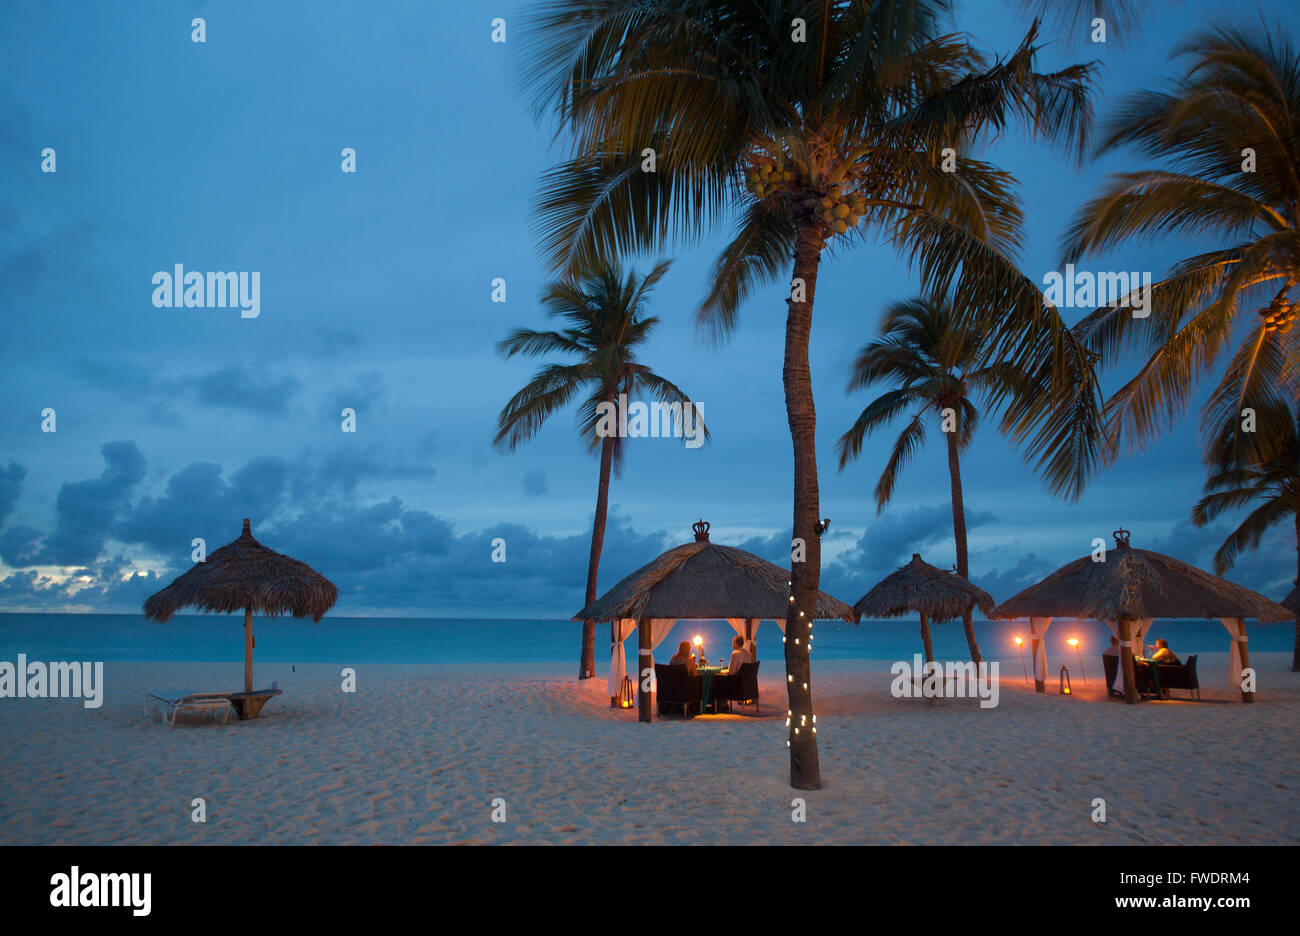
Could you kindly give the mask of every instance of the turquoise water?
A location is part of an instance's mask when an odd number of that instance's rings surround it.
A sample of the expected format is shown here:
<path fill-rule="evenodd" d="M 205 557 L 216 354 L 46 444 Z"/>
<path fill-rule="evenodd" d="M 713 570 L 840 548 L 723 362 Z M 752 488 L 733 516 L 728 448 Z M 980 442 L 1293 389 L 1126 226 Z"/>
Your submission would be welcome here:
<path fill-rule="evenodd" d="M 581 625 L 563 620 L 439 619 L 325 617 L 319 624 L 293 619 L 255 619 L 256 660 L 286 663 L 399 663 L 572 662 L 576 668 Z M 0 660 L 13 660 L 20 651 L 31 659 L 125 661 L 237 661 L 243 658 L 242 616 L 179 616 L 162 625 L 137 615 L 0 613 Z M 905 621 L 850 623 L 821 622 L 815 626 L 814 659 L 904 659 L 921 650 L 918 623 Z M 1150 638 L 1166 637 L 1178 655 L 1227 651 L 1227 632 L 1216 620 L 1156 621 Z M 1064 642 L 1070 637 L 1079 638 L 1084 654 L 1097 655 L 1109 642 L 1109 629 L 1096 622 L 1058 620 L 1046 635 L 1050 655 L 1073 653 Z M 725 621 L 679 622 L 659 650 L 666 660 L 677 642 L 701 634 L 707 658 L 716 660 L 728 647 L 734 633 Z M 1024 622 L 975 622 L 977 638 L 986 657 L 1013 660 L 1019 655 L 1012 638 L 1029 634 Z M 1251 649 L 1259 652 L 1292 650 L 1293 622 L 1261 625 L 1247 622 Z M 937 658 L 961 660 L 967 653 L 960 621 L 931 626 Z M 759 659 L 781 658 L 781 632 L 768 621 L 759 628 Z M 597 664 L 608 660 L 609 625 L 597 626 Z M 628 641 L 628 651 L 635 653 L 635 635 Z"/>

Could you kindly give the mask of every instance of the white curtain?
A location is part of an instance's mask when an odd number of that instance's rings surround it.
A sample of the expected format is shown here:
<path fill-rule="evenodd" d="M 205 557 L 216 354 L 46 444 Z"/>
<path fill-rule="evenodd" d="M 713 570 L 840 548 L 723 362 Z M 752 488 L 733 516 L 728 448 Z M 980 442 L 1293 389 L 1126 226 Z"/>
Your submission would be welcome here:
<path fill-rule="evenodd" d="M 1228 684 L 1234 688 L 1240 689 L 1242 677 L 1242 649 L 1247 647 L 1247 639 L 1244 618 L 1218 618 L 1231 636 L 1229 656 L 1229 673 Z"/>
<path fill-rule="evenodd" d="M 1130 649 L 1135 659 L 1145 655 L 1145 640 L 1154 619 L 1147 619 L 1134 619 L 1130 621 Z M 1122 663 L 1122 654 L 1123 646 L 1121 640 L 1120 652 L 1117 656 L 1117 666 L 1116 687 L 1127 693 L 1127 688 L 1124 683 L 1124 671 Z M 1106 621 L 1107 626 L 1115 636 L 1119 638 L 1118 621 Z"/>
<path fill-rule="evenodd" d="M 735 632 L 745 639 L 744 647 L 753 659 L 757 659 L 756 648 L 756 634 L 761 619 L 753 618 L 727 618 L 728 622 Z"/>
<path fill-rule="evenodd" d="M 1045 648 L 1045 635 L 1053 619 L 1052 617 L 1030 617 L 1030 634 L 1037 638 L 1033 648 L 1034 656 L 1034 679 L 1040 681 L 1047 681 L 1047 664 Z"/>
<path fill-rule="evenodd" d="M 1134 656 L 1145 656 L 1146 641 L 1153 619 L 1147 619 L 1136 619 L 1131 622 L 1131 631 Z"/>
<path fill-rule="evenodd" d="M 653 650 L 661 644 L 678 619 L 664 619 L 649 619 L 651 651 L 638 650 L 641 655 L 638 664 L 638 673 L 648 668 L 650 672 L 649 676 L 653 703 L 653 695 L 656 689 L 656 682 L 654 672 Z M 638 676 L 637 682 L 638 692 L 640 691 L 641 680 Z"/>
<path fill-rule="evenodd" d="M 624 641 L 634 630 L 636 626 L 636 619 L 624 619 L 613 622 L 616 637 L 611 647 L 611 660 L 608 679 L 608 693 L 611 698 L 617 697 L 620 691 L 623 679 L 626 674 L 626 663 Z"/>

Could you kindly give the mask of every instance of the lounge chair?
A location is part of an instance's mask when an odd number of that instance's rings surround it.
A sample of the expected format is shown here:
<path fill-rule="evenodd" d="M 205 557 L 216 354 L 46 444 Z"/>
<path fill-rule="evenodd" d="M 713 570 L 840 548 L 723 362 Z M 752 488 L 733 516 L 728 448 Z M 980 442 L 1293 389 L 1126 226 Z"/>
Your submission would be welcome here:
<path fill-rule="evenodd" d="M 163 722 L 170 727 L 174 725 L 176 717 L 181 714 L 195 714 L 202 718 L 211 713 L 214 720 L 219 712 L 221 715 L 221 721 L 224 725 L 233 708 L 228 693 L 189 693 L 167 690 L 155 690 L 145 692 L 144 714 L 152 720 L 155 713 L 161 715 Z"/>

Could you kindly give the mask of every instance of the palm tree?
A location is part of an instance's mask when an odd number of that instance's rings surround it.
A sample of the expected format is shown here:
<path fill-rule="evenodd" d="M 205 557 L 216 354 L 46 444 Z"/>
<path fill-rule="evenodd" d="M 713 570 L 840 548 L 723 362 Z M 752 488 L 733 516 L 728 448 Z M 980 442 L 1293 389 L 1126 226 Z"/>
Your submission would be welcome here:
<path fill-rule="evenodd" d="M 1241 466 L 1236 431 L 1224 432 L 1211 449 L 1214 465 L 1205 486 L 1206 495 L 1193 507 L 1192 518 L 1195 525 L 1204 526 L 1225 512 L 1254 505 L 1253 509 L 1217 550 L 1214 557 L 1215 573 L 1221 574 L 1233 565 L 1241 551 L 1257 548 L 1265 532 L 1288 519 L 1292 521 L 1296 537 L 1297 565 L 1296 583 L 1300 583 L 1300 428 L 1290 415 L 1286 401 L 1274 399 L 1263 404 L 1279 410 L 1277 422 L 1285 421 L 1288 430 L 1270 442 L 1268 457 Z M 1300 620 L 1297 620 L 1292 670 L 1300 673 Z"/>
<path fill-rule="evenodd" d="M 734 237 L 718 260 L 698 318 L 719 339 L 735 326 L 740 305 L 760 283 L 788 278 L 783 383 L 794 456 L 793 537 L 804 547 L 803 562 L 792 562 L 792 599 L 785 652 L 790 718 L 791 785 L 800 790 L 820 788 L 816 735 L 797 729 L 813 717 L 807 637 L 820 580 L 819 509 L 814 410 L 808 351 L 819 265 L 827 245 L 886 240 L 918 265 L 923 289 L 952 294 L 960 308 L 991 323 L 990 353 L 1009 348 L 1044 384 L 1043 392 L 1011 408 L 1015 435 L 1033 439 L 1049 482 L 1058 490 L 1077 490 L 1089 470 L 1080 457 L 1093 449 L 1086 417 L 1094 392 L 1090 358 L 1038 291 L 1005 257 L 1017 241 L 1021 219 L 1009 175 L 967 153 L 976 140 L 1022 119 L 1052 139 L 1072 141 L 1082 154 L 1089 118 L 1087 65 L 1045 75 L 1034 71 L 1036 24 L 1011 56 L 992 65 L 963 39 L 941 30 L 952 5 L 944 0 L 549 0 L 536 7 L 528 77 L 539 114 L 553 109 L 571 138 L 572 155 L 543 176 L 536 221 L 544 252 L 556 269 L 580 268 L 601 257 L 656 250 L 668 240 L 691 242 L 726 218 L 739 218 Z"/>
<path fill-rule="evenodd" d="M 910 410 L 911 416 L 893 444 L 889 458 L 874 490 L 878 515 L 891 500 L 900 472 L 925 441 L 927 417 L 937 415 L 946 438 L 958 576 L 968 580 L 968 552 L 960 456 L 969 444 L 980 417 L 971 394 L 1015 384 L 1017 377 L 1008 364 L 981 364 L 983 335 L 979 330 L 961 325 L 946 299 L 918 297 L 889 305 L 880 327 L 881 337 L 864 346 L 853 365 L 849 392 L 887 381 L 892 387 L 868 404 L 837 444 L 840 470 L 860 455 L 866 436 Z M 978 664 L 982 660 L 969 609 L 962 618 L 972 661 Z"/>
<path fill-rule="evenodd" d="M 1290 295 L 1300 276 L 1300 58 L 1283 24 L 1254 24 L 1222 24 L 1191 36 L 1175 52 L 1191 58 L 1182 76 L 1163 90 L 1140 92 L 1124 102 L 1108 122 L 1097 152 L 1107 153 L 1129 144 L 1161 162 L 1159 168 L 1113 175 L 1102 193 L 1082 207 L 1066 236 L 1065 253 L 1070 259 L 1111 249 L 1132 238 L 1157 238 L 1180 233 L 1219 235 L 1224 246 L 1188 257 L 1151 288 L 1149 317 L 1134 317 L 1131 304 L 1100 308 L 1079 323 L 1078 333 L 1106 359 L 1136 350 L 1147 358 L 1136 374 L 1105 403 L 1108 457 L 1139 447 L 1174 423 L 1185 410 L 1197 384 L 1231 348 L 1227 365 L 1202 414 L 1209 463 L 1222 459 L 1225 443 L 1236 465 L 1263 464 L 1271 452 L 1281 451 L 1294 427 L 1287 410 L 1300 400 L 1300 343 L 1291 325 L 1300 307 Z M 1254 433 L 1239 432 L 1246 400 L 1276 396 L 1291 402 L 1287 408 L 1265 407 Z"/>
<path fill-rule="evenodd" d="M 665 260 L 639 281 L 634 270 L 625 276 L 618 266 L 602 265 L 595 272 L 580 278 L 567 275 L 545 287 L 541 300 L 548 313 L 569 323 L 562 331 L 515 330 L 497 346 L 507 358 L 519 354 L 535 357 L 552 353 L 576 357 L 575 363 L 547 363 L 501 410 L 494 445 L 511 450 L 535 435 L 548 418 L 580 394 L 585 394 L 578 408 L 578 430 L 591 451 L 601 453 L 598 489 L 586 583 L 585 604 L 597 598 L 597 573 L 604 540 L 611 473 L 621 474 L 625 440 L 616 433 L 602 431 L 602 423 L 612 413 L 616 425 L 622 402 L 646 392 L 660 402 L 685 408 L 694 406 L 682 390 L 637 361 L 637 348 L 648 339 L 660 320 L 643 312 L 649 294 L 671 265 Z M 592 678 L 595 674 L 594 623 L 584 624 L 578 679 Z M 698 411 L 700 429 L 707 439 L 708 432 Z"/>

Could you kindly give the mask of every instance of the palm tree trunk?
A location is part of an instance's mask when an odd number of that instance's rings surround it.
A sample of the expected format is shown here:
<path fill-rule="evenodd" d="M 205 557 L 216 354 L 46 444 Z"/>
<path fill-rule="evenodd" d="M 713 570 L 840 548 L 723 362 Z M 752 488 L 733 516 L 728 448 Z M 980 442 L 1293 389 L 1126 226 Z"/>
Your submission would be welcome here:
<path fill-rule="evenodd" d="M 951 490 L 951 499 L 957 562 L 957 574 L 964 579 L 968 579 L 968 558 L 967 537 L 958 448 L 956 431 L 946 433 Z M 972 662 L 978 666 L 982 659 L 973 627 L 972 611 L 968 608 L 963 614 L 963 626 Z"/>
<path fill-rule="evenodd" d="M 606 525 L 608 502 L 608 491 L 611 473 L 614 439 L 613 435 L 602 439 L 600 472 L 598 486 L 598 494 L 593 527 L 586 584 L 585 604 L 589 605 L 597 598 L 597 578 Z M 583 624 L 582 647 L 580 661 L 579 680 L 591 678 L 595 675 L 594 651 L 595 623 L 586 620 Z M 617 398 L 611 392 L 607 398 L 613 404 Z"/>
<path fill-rule="evenodd" d="M 785 399 L 794 457 L 793 514 L 793 536 L 804 543 L 804 561 L 791 563 L 792 600 L 787 620 L 784 645 L 790 717 L 788 740 L 790 751 L 790 781 L 793 788 L 804 790 L 821 789 L 810 676 L 809 642 L 820 582 L 820 542 L 816 529 L 820 515 L 815 443 L 815 411 L 808 354 L 814 296 L 822 245 L 820 229 L 807 222 L 799 228 L 794 257 L 794 278 L 803 280 L 804 302 L 788 301 L 783 372 Z"/>
<path fill-rule="evenodd" d="M 252 626 L 252 608 L 246 608 L 245 617 L 245 656 L 244 679 L 244 692 L 249 693 L 253 692 L 253 663 L 254 641 Z"/>
<path fill-rule="evenodd" d="M 1293 672 L 1300 672 L 1300 616 L 1298 616 L 1295 625 L 1295 636 L 1293 650 L 1293 659 L 1291 668 Z M 1300 510 L 1297 510 L 1294 517 L 1297 546 L 1297 576 L 1294 584 L 1300 587 Z"/>

